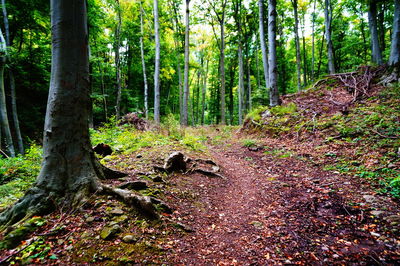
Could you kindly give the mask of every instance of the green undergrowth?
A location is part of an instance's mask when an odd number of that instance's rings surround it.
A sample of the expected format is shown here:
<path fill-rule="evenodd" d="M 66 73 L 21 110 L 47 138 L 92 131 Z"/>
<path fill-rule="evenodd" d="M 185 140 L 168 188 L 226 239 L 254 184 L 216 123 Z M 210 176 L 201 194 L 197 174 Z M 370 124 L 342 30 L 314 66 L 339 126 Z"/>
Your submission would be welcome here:
<path fill-rule="evenodd" d="M 389 193 L 396 198 L 400 198 L 400 106 L 400 85 L 398 84 L 384 89 L 377 95 L 351 106 L 347 113 L 339 112 L 332 114 L 324 113 L 311 117 L 304 112 L 298 110 L 293 102 L 285 106 L 280 106 L 271 108 L 259 107 L 248 114 L 244 128 L 252 132 L 261 132 L 270 136 L 277 137 L 288 136 L 303 142 L 307 142 L 323 138 L 323 143 L 332 147 L 345 147 L 354 146 L 359 150 L 351 155 L 344 153 L 337 157 L 334 164 L 327 166 L 328 169 L 366 179 L 377 187 L 378 192 Z M 378 154 L 375 164 L 369 166 L 370 154 Z M 319 91 L 313 91 L 314 96 Z"/>

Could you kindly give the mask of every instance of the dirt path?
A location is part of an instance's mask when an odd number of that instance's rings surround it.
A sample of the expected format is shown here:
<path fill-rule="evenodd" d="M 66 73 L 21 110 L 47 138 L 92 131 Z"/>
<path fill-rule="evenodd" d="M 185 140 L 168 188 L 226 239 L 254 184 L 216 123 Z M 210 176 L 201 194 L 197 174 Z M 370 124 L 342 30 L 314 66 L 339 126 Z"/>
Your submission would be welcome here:
<path fill-rule="evenodd" d="M 177 181 L 177 190 L 186 191 L 186 195 L 190 200 L 182 201 L 177 204 L 173 219 L 192 228 L 194 232 L 172 237 L 170 242 L 173 247 L 168 257 L 169 262 L 190 265 L 236 265 L 252 265 L 303 263 L 329 264 L 334 263 L 376 264 L 380 263 L 395 264 L 400 259 L 399 250 L 399 239 L 395 237 L 396 230 L 380 232 L 388 224 L 382 219 L 377 220 L 369 211 L 373 210 L 378 206 L 385 206 L 385 216 L 398 215 L 398 206 L 386 198 L 377 196 L 363 190 L 356 180 L 349 180 L 345 177 L 322 170 L 318 167 L 291 156 L 282 158 L 261 151 L 253 152 L 236 144 L 228 148 L 213 149 L 212 157 L 221 167 L 226 180 L 205 177 L 198 174 L 187 179 L 183 186 Z"/>

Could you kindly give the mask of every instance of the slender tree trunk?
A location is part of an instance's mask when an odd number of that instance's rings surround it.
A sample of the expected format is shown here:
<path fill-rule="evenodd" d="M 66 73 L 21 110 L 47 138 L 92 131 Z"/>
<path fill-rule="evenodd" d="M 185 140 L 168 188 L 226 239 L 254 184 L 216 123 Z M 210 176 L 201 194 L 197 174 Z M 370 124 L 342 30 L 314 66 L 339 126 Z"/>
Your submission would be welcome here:
<path fill-rule="evenodd" d="M 330 0 L 325 0 L 325 30 L 327 46 L 328 54 L 328 69 L 330 74 L 336 73 L 335 72 L 335 63 L 334 65 L 335 59 L 334 61 L 333 43 L 331 37 L 331 33 L 332 13 L 332 9 Z"/>
<path fill-rule="evenodd" d="M 392 37 L 391 46 L 391 50 L 389 62 L 390 65 L 395 65 L 399 66 L 400 62 L 400 0 L 395 0 L 395 8 L 393 26 Z"/>
<path fill-rule="evenodd" d="M 303 52 L 303 86 L 306 87 L 307 83 L 308 72 L 307 67 L 307 53 L 306 48 L 305 33 L 303 29 L 302 33 L 303 37 L 302 35 Z"/>
<path fill-rule="evenodd" d="M 232 62 L 230 65 L 230 69 L 229 73 L 230 77 L 229 88 L 229 106 L 228 106 L 230 118 L 230 125 L 233 125 L 234 121 L 234 99 L 233 90 L 234 84 L 236 65 Z"/>
<path fill-rule="evenodd" d="M 259 60 L 259 48 L 257 44 L 256 46 L 256 50 L 255 54 L 256 64 L 257 86 L 257 90 L 260 90 L 261 85 L 260 82 L 260 77 Z"/>
<path fill-rule="evenodd" d="M 379 10 L 377 20 L 378 18 L 378 24 L 379 40 L 380 46 L 382 53 L 384 52 L 386 48 L 385 37 L 386 28 L 385 27 L 385 11 L 387 7 L 386 5 L 386 1 L 381 1 L 379 7 L 380 7 Z"/>
<path fill-rule="evenodd" d="M 367 52 L 368 48 L 367 47 L 367 43 L 365 29 L 365 23 L 363 18 L 362 17 L 362 13 L 360 16 L 360 25 L 361 31 L 363 42 L 363 58 L 364 64 L 367 64 Z"/>
<path fill-rule="evenodd" d="M 243 122 L 244 98 L 244 72 L 243 51 L 243 46 L 242 41 L 243 35 L 242 31 L 241 14 L 241 8 L 242 4 L 241 0 L 238 0 L 234 2 L 235 8 L 235 15 L 234 17 L 236 22 L 238 34 L 238 50 L 239 70 L 238 91 L 238 121 L 240 126 Z"/>
<path fill-rule="evenodd" d="M 209 65 L 209 61 L 207 58 L 206 63 L 206 69 L 204 73 L 203 79 L 202 96 L 202 109 L 201 120 L 201 124 L 204 125 L 205 119 L 205 105 L 206 99 L 207 83 L 208 75 Z"/>
<path fill-rule="evenodd" d="M 143 41 L 144 35 L 144 28 L 143 13 L 142 1 L 140 1 L 140 13 L 141 33 L 140 41 L 141 57 L 142 65 L 144 84 L 144 100 L 145 116 L 147 120 L 148 118 L 148 87 L 146 71 L 145 57 L 144 50 L 144 39 Z"/>
<path fill-rule="evenodd" d="M 221 39 L 220 60 L 221 60 L 220 67 L 221 85 L 220 92 L 220 118 L 221 118 L 220 122 L 223 126 L 224 125 L 226 124 L 225 111 L 225 85 L 226 87 L 225 80 L 225 6 L 223 7 L 223 11 L 222 18 L 220 23 L 221 33 Z"/>
<path fill-rule="evenodd" d="M 294 13 L 295 22 L 294 27 L 295 36 L 296 56 L 296 60 L 297 80 L 297 90 L 300 91 L 301 89 L 301 64 L 300 45 L 298 29 L 299 24 L 298 13 L 298 4 L 297 0 L 293 0 L 292 2 Z"/>
<path fill-rule="evenodd" d="M 311 82 L 314 83 L 315 75 L 315 31 L 316 9 L 316 0 L 314 0 L 313 3 L 312 23 L 312 56 L 311 73 Z"/>
<path fill-rule="evenodd" d="M 159 23 L 159 19 L 158 0 L 154 0 L 154 17 L 155 39 L 155 59 L 154 80 L 154 120 L 156 124 L 160 124 L 160 44 Z"/>
<path fill-rule="evenodd" d="M 13 71 L 11 67 L 10 66 L 8 70 L 10 87 L 11 99 L 11 111 L 13 119 L 15 134 L 15 136 L 17 140 L 18 147 L 18 151 L 20 154 L 24 154 L 24 150 L 22 137 L 20 129 L 17 109 L 16 96 L 16 91 L 15 80 Z M 7 47 L 11 47 L 9 28 L 8 13 L 7 15 L 6 1 L 2 0 L 2 7 L 4 24 L 5 28 L 6 40 L 6 45 Z M 7 61 L 10 61 L 10 58 L 6 57 Z"/>
<path fill-rule="evenodd" d="M 376 0 L 370 0 L 369 3 L 368 18 L 371 38 L 372 54 L 372 62 L 377 64 L 380 65 L 383 63 L 381 49 L 379 43 L 379 39 L 377 27 L 377 5 Z"/>
<path fill-rule="evenodd" d="M 251 77 L 251 68 L 250 63 L 249 56 L 248 54 L 247 63 L 247 94 L 248 110 L 249 112 L 252 108 L 252 94 Z"/>
<path fill-rule="evenodd" d="M 279 95 L 277 83 L 277 72 L 276 35 L 276 18 L 277 14 L 276 9 L 276 0 L 269 0 L 268 11 L 268 26 L 269 48 L 269 69 L 270 99 L 270 103 L 271 107 L 279 105 Z"/>
<path fill-rule="evenodd" d="M 10 156 L 15 158 L 15 151 L 11 134 L 8 117 L 7 115 L 6 100 L 4 86 L 4 77 L 5 61 L 6 61 L 5 57 L 1 57 L 0 60 L 0 112 L 2 125 L 2 129 L 4 134 L 5 140 L 5 144 Z M 4 44 L 4 48 L 5 50 L 5 46 Z"/>
<path fill-rule="evenodd" d="M 264 0 L 260 0 L 258 1 L 259 13 L 259 33 L 260 43 L 262 54 L 264 73 L 265 84 L 266 88 L 269 88 L 269 76 L 268 55 L 266 45 L 265 37 L 264 22 Z"/>
<path fill-rule="evenodd" d="M 119 0 L 116 0 L 117 6 L 117 16 L 118 22 L 116 30 L 115 58 L 116 70 L 116 77 L 117 91 L 116 112 L 116 119 L 118 120 L 120 119 L 121 111 L 121 96 L 122 92 L 121 79 L 121 66 L 120 59 L 121 33 L 121 26 L 122 22 L 121 13 L 121 9 L 120 5 Z"/>
<path fill-rule="evenodd" d="M 189 18 L 190 12 L 189 8 L 190 2 L 190 0 L 186 0 L 186 4 L 185 23 L 185 55 L 184 76 L 184 81 L 183 102 L 183 115 L 184 113 L 183 120 L 183 125 L 186 126 L 188 125 L 188 109 L 189 87 L 189 34 L 190 28 L 189 30 L 190 23 Z"/>
<path fill-rule="evenodd" d="M 319 58 L 317 70 L 317 75 L 315 76 L 319 77 L 320 73 L 321 66 L 322 62 L 322 55 L 324 46 L 325 38 L 325 32 L 322 36 L 322 40 L 320 44 L 319 53 Z"/>

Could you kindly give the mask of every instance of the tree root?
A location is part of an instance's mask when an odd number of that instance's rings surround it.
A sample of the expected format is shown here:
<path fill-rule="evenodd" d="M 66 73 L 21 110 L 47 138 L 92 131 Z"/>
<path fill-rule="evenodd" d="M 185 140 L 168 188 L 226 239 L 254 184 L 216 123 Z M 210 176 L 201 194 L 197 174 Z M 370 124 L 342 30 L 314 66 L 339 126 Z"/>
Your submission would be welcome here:
<path fill-rule="evenodd" d="M 114 196 L 118 198 L 130 206 L 132 206 L 143 212 L 147 215 L 152 218 L 157 219 L 159 218 L 159 216 L 154 205 L 153 204 L 151 198 L 147 196 L 141 196 L 134 193 L 132 191 L 116 188 L 106 185 L 102 184 L 101 187 L 102 188 L 101 193 L 108 194 L 112 196 Z"/>

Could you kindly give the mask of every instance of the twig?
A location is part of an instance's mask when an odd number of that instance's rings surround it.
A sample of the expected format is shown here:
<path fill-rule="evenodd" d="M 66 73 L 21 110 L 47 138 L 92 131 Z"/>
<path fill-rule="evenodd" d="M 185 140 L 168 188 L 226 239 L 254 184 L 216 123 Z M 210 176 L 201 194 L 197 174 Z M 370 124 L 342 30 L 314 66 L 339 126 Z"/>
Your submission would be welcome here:
<path fill-rule="evenodd" d="M 22 248 L 21 248 L 15 252 L 10 254 L 10 255 L 1 260 L 0 261 L 0 265 L 4 263 L 10 259 L 11 258 L 18 254 L 27 248 L 35 242 L 39 238 L 37 237 L 33 237 L 29 243 L 27 244 Z"/>
<path fill-rule="evenodd" d="M 3 154 L 6 158 L 10 158 L 9 157 L 4 151 L 0 149 L 0 153 Z"/>
<path fill-rule="evenodd" d="M 400 137 L 400 136 L 390 136 L 384 135 L 377 131 L 372 129 L 371 131 L 384 138 L 395 139 L 399 139 Z"/>

